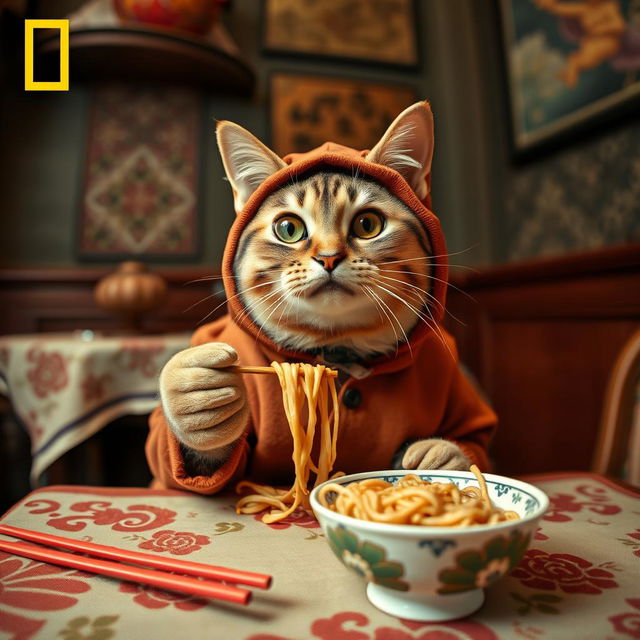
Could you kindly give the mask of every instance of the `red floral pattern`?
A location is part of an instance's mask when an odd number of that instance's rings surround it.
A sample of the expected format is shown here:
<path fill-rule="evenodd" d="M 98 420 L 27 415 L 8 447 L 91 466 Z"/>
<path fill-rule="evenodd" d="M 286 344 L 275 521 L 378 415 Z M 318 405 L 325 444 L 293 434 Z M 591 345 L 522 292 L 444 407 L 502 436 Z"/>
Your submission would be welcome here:
<path fill-rule="evenodd" d="M 557 494 L 550 497 L 550 507 L 543 520 L 558 522 L 566 522 L 573 519 L 566 513 L 576 513 L 586 509 L 594 513 L 602 515 L 613 515 L 621 512 L 621 508 L 617 505 L 607 504 L 610 500 L 607 490 L 603 488 L 590 485 L 583 485 L 576 488 L 576 493 L 581 495 L 563 494 Z M 589 499 L 579 501 L 579 500 L 583 496 Z"/>
<path fill-rule="evenodd" d="M 163 530 L 152 533 L 152 539 L 138 544 L 139 548 L 149 550 L 160 553 L 168 552 L 175 555 L 186 555 L 198 550 L 204 546 L 210 544 L 210 538 L 204 535 L 200 535 L 189 532 L 177 532 L 173 530 Z"/>
<path fill-rule="evenodd" d="M 269 523 L 268 526 L 273 529 L 286 529 L 291 526 L 295 526 L 312 529 L 313 528 L 319 528 L 320 526 L 318 522 L 314 516 L 306 512 L 303 508 L 300 507 L 284 519 L 274 523 Z M 263 513 L 259 513 L 254 516 L 254 520 L 262 521 Z"/>
<path fill-rule="evenodd" d="M 400 620 L 401 624 L 409 630 L 385 626 L 370 630 L 365 629 L 370 623 L 367 616 L 358 612 L 340 612 L 329 618 L 321 618 L 314 621 L 310 629 L 313 638 L 320 640 L 498 640 L 498 636 L 489 628 L 484 625 L 474 621 L 467 621 L 432 623 L 425 623 Z M 293 640 L 284 636 L 268 634 L 258 634 L 251 636 L 245 640 Z M 352 629 L 353 625 L 360 629 Z"/>
<path fill-rule="evenodd" d="M 47 525 L 57 529 L 68 531 L 79 531 L 85 528 L 88 522 L 92 522 L 97 525 L 111 525 L 112 530 L 131 532 L 151 530 L 169 524 L 175 520 L 176 512 L 171 510 L 147 505 L 134 504 L 126 507 L 126 511 L 111 507 L 112 502 L 100 501 L 89 501 L 72 504 L 70 510 L 77 512 L 89 512 L 85 515 L 71 515 L 62 517 L 56 514 L 47 521 Z"/>
<path fill-rule="evenodd" d="M 31 441 L 32 447 L 35 447 L 40 441 L 44 432 L 44 428 L 39 423 L 38 413 L 34 410 L 30 410 L 24 421 L 27 430 Z"/>
<path fill-rule="evenodd" d="M 99 401 L 105 397 L 107 385 L 111 382 L 112 378 L 110 374 L 95 375 L 89 371 L 80 384 L 83 396 L 84 403 L 86 404 Z"/>
<path fill-rule="evenodd" d="M 640 639 L 640 613 L 631 612 L 627 612 L 608 617 L 616 632 L 623 634 L 636 639 Z M 640 599 L 627 599 L 626 602 L 632 607 L 637 610 L 640 610 Z"/>
<path fill-rule="evenodd" d="M 60 509 L 61 505 L 59 502 L 53 500 L 41 499 L 36 499 L 25 503 L 24 506 L 28 509 L 30 514 L 38 514 L 51 513 L 56 511 Z"/>
<path fill-rule="evenodd" d="M 124 366 L 130 370 L 139 370 L 146 378 L 153 378 L 157 376 L 161 366 L 154 359 L 164 351 L 165 345 L 162 341 L 158 341 L 157 344 L 151 344 L 147 341 L 143 343 L 134 340 L 122 341 L 121 348 L 121 356 L 124 361 Z"/>
<path fill-rule="evenodd" d="M 529 549 L 517 567 L 511 572 L 511 576 L 520 580 L 524 586 L 536 589 L 554 590 L 557 588 L 567 593 L 600 594 L 603 589 L 618 587 L 618 583 L 613 580 L 614 575 L 605 569 L 594 567 L 592 563 L 582 558 L 569 554 L 550 554 L 537 549 Z"/>
<path fill-rule="evenodd" d="M 27 372 L 27 377 L 35 394 L 39 397 L 44 398 L 50 393 L 59 392 L 67 386 L 68 382 L 67 364 L 61 353 L 57 352 L 49 352 L 43 351 L 33 348 L 28 352 L 27 356 L 28 362 L 34 362 L 35 366 Z"/>
<path fill-rule="evenodd" d="M 16 557 L 6 553 L 0 552 L 0 614 L 0 631 L 14 634 L 13 638 L 27 640 L 41 628 L 45 621 L 7 611 L 7 607 L 20 610 L 45 612 L 70 608 L 78 602 L 76 595 L 90 591 L 90 584 L 78 578 L 88 578 L 87 574 L 77 571 Z"/>
<path fill-rule="evenodd" d="M 184 611 L 194 611 L 201 608 L 207 604 L 207 600 L 193 596 L 169 592 L 152 586 L 126 582 L 122 582 L 119 588 L 120 592 L 125 593 L 134 594 L 133 601 L 142 606 L 149 609 L 159 609 L 171 606 Z"/>
<path fill-rule="evenodd" d="M 626 540 L 622 541 L 628 544 L 633 547 L 633 554 L 640 557 L 640 528 L 626 534 L 625 535 L 632 539 L 628 541 Z"/>
<path fill-rule="evenodd" d="M 542 541 L 550 539 L 549 538 L 549 536 L 548 536 L 542 532 L 542 528 L 538 527 L 533 537 L 534 540 L 538 540 Z"/>

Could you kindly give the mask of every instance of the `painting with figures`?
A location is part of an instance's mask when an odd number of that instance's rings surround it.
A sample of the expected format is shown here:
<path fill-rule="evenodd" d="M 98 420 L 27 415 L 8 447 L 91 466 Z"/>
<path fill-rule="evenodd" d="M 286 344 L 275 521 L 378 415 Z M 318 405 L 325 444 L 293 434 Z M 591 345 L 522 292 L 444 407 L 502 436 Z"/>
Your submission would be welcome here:
<path fill-rule="evenodd" d="M 640 0 L 501 0 L 502 17 L 510 94 L 514 147 L 516 151 L 523 151 L 563 135 L 593 120 L 611 116 L 635 104 L 640 94 Z"/>

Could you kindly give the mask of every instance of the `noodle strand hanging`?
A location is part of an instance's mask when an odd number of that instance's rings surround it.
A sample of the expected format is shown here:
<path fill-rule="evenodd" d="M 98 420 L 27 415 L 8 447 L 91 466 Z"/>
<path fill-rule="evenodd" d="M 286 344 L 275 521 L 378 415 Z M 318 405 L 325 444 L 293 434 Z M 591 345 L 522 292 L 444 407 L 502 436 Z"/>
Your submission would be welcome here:
<path fill-rule="evenodd" d="M 309 479 L 311 472 L 316 474 L 314 487 L 329 479 L 336 457 L 336 449 L 339 420 L 339 408 L 334 378 L 328 375 L 329 369 L 322 365 L 313 365 L 305 363 L 284 363 L 272 362 L 272 366 L 278 376 L 282 390 L 283 404 L 293 441 L 293 458 L 295 469 L 295 482 L 288 491 L 246 481 L 240 482 L 235 489 L 240 492 L 246 489 L 254 492 L 239 499 L 236 505 L 236 513 L 253 514 L 269 509 L 262 519 L 266 523 L 273 523 L 285 518 L 301 506 L 311 512 L 309 500 Z M 312 455 L 315 433 L 320 428 L 318 461 L 313 461 Z M 305 404 L 307 408 L 307 423 L 304 427 L 302 416 Z"/>

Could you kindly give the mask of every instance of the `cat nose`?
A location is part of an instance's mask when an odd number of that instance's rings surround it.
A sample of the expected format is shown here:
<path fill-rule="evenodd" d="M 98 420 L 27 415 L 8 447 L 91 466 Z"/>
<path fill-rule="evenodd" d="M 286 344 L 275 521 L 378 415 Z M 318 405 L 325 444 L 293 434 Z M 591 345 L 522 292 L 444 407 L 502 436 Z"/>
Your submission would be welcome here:
<path fill-rule="evenodd" d="M 316 256 L 312 256 L 312 259 L 322 265 L 324 269 L 328 272 L 332 272 L 345 257 L 345 254 L 338 252 L 339 253 L 327 254 L 319 254 Z"/>

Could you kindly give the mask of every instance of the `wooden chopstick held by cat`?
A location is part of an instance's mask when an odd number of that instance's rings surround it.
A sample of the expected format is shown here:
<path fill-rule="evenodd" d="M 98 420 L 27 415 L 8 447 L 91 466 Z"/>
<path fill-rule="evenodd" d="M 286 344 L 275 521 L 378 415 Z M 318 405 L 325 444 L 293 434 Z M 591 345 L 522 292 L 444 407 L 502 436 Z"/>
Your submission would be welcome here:
<path fill-rule="evenodd" d="M 209 495 L 244 475 L 259 482 L 289 484 L 293 478 L 292 441 L 283 409 L 278 377 L 241 374 L 228 369 L 236 363 L 266 366 L 273 361 L 326 363 L 339 370 L 340 424 L 336 470 L 351 473 L 389 468 L 394 464 L 410 469 L 467 469 L 472 462 L 487 470 L 486 447 L 497 422 L 493 411 L 485 404 L 459 368 L 454 342 L 442 327 L 447 277 L 447 252 L 439 221 L 430 208 L 430 175 L 433 150 L 433 118 L 428 102 L 419 102 L 400 114 L 371 151 L 359 151 L 329 142 L 310 152 L 279 157 L 239 125 L 224 121 L 217 125 L 218 143 L 238 214 L 228 236 L 222 267 L 229 314 L 195 331 L 191 347 L 172 357 L 160 375 L 161 405 L 152 413 L 146 450 L 156 487 L 181 488 Z"/>

